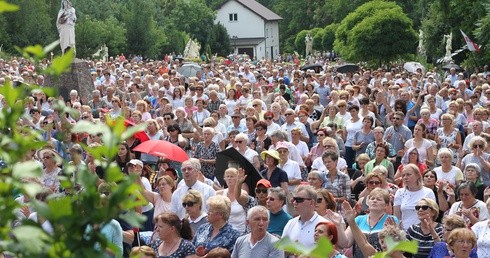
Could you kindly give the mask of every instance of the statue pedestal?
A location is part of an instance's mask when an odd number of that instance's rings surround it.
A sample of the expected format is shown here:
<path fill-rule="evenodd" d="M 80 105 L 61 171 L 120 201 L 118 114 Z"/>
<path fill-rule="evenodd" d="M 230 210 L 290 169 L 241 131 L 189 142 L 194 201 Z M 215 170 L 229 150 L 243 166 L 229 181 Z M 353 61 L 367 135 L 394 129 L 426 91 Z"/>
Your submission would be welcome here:
<path fill-rule="evenodd" d="M 89 66 L 87 62 L 80 59 L 75 58 L 72 63 L 71 71 L 63 73 L 59 78 L 55 78 L 51 76 L 46 76 L 45 81 L 45 85 L 51 87 L 55 87 L 59 89 L 59 93 L 65 100 L 69 100 L 69 95 L 71 90 L 77 90 L 79 97 L 86 96 L 89 101 L 91 98 L 91 94 L 95 87 L 89 71 Z"/>

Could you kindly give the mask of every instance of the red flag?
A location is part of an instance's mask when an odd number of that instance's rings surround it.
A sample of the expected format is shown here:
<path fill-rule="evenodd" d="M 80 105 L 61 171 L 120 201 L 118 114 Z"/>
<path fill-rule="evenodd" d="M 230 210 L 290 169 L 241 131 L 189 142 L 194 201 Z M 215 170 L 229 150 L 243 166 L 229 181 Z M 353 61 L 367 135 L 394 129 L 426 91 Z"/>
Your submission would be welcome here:
<path fill-rule="evenodd" d="M 472 52 L 479 52 L 480 50 L 479 46 L 475 43 L 461 30 L 460 31 L 462 34 L 467 44 L 468 49 Z"/>

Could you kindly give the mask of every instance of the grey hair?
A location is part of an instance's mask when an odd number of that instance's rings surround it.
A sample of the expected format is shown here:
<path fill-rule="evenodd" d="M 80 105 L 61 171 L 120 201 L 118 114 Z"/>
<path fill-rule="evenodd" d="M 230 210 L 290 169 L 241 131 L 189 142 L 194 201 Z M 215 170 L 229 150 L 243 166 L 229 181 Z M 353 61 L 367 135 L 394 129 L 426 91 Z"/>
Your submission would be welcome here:
<path fill-rule="evenodd" d="M 447 148 L 441 148 L 438 152 L 437 154 L 437 158 L 440 160 L 443 155 L 445 154 L 450 156 L 451 160 L 453 159 L 453 151 L 451 149 Z"/>
<path fill-rule="evenodd" d="M 279 200 L 280 200 L 284 203 L 282 204 L 286 204 L 286 197 L 287 199 L 286 193 L 283 188 L 279 187 L 268 188 L 268 194 L 276 194 Z"/>
<path fill-rule="evenodd" d="M 199 159 L 194 158 L 190 158 L 190 159 L 183 162 L 183 163 L 187 163 L 191 164 L 194 168 L 195 169 L 198 171 L 202 170 L 201 169 L 201 164 L 199 160 Z"/>
<path fill-rule="evenodd" d="M 286 133 L 280 130 L 277 130 L 271 133 L 271 137 L 276 137 L 279 141 L 283 141 L 287 139 L 287 135 L 285 134 Z"/>
<path fill-rule="evenodd" d="M 247 220 L 251 220 L 252 216 L 256 214 L 261 212 L 267 214 L 268 220 L 270 220 L 270 215 L 268 209 L 266 207 L 259 205 L 257 206 L 255 206 L 249 209 L 247 213 Z"/>

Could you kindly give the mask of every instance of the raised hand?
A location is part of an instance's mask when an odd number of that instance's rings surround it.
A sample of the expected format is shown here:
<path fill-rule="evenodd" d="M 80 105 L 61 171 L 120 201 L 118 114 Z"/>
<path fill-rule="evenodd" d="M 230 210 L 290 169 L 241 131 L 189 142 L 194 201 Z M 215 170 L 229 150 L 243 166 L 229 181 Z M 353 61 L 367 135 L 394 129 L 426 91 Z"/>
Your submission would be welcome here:
<path fill-rule="evenodd" d="M 344 212 L 344 218 L 345 218 L 348 223 L 349 221 L 349 223 L 354 221 L 356 216 L 357 216 L 356 212 L 352 208 L 349 202 L 345 201 L 342 203 L 342 207 Z M 328 213 L 329 209 L 328 211 L 327 209 L 327 215 Z"/>

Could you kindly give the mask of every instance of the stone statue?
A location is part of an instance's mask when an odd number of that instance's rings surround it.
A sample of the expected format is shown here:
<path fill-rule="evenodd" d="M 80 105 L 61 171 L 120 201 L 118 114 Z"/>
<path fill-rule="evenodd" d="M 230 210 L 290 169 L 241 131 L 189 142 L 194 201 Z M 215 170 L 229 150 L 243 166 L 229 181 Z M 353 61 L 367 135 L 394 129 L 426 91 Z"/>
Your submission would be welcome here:
<path fill-rule="evenodd" d="M 305 43 L 306 47 L 305 56 L 307 56 L 311 54 L 312 50 L 312 48 L 313 38 L 312 38 L 310 33 L 308 33 L 305 38 Z"/>
<path fill-rule="evenodd" d="M 199 52 L 201 47 L 199 43 L 200 42 L 194 41 L 191 39 L 190 38 L 186 45 L 184 52 L 184 59 L 193 58 L 198 58 L 200 57 Z"/>
<path fill-rule="evenodd" d="M 58 30 L 60 39 L 60 43 L 61 49 L 63 54 L 71 48 L 75 48 L 75 25 L 77 18 L 75 12 L 75 7 L 74 9 L 70 0 L 61 0 L 61 8 L 58 13 L 57 17 L 56 26 Z"/>
<path fill-rule="evenodd" d="M 445 58 L 448 59 L 452 59 L 451 56 L 452 56 L 451 51 L 452 53 L 452 32 L 449 34 L 444 36 L 446 39 L 446 49 Z"/>
<path fill-rule="evenodd" d="M 424 33 L 422 29 L 420 29 L 419 32 L 419 42 L 417 50 L 418 50 L 418 54 L 422 56 L 425 56 L 426 52 L 424 45 Z"/>
<path fill-rule="evenodd" d="M 92 58 L 99 60 L 102 60 L 103 62 L 107 62 L 108 58 L 108 48 L 104 42 L 104 45 L 99 49 L 92 55 Z"/>

